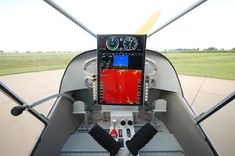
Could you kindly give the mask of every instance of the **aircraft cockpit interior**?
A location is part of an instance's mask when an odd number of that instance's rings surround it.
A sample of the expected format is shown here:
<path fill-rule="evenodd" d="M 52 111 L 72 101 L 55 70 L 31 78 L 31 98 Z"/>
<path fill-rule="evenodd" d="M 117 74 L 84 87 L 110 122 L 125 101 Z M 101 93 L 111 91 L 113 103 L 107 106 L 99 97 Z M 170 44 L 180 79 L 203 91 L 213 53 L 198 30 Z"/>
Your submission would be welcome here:
<path fill-rule="evenodd" d="M 12 98 L 20 104 L 11 110 L 12 115 L 17 116 L 25 110 L 27 110 L 44 124 L 45 126 L 31 152 L 32 156 L 49 156 L 53 155 L 70 156 L 165 156 L 211 156 L 218 155 L 209 140 L 200 126 L 199 121 L 204 120 L 211 112 L 204 116 L 198 121 L 195 120 L 195 115 L 191 108 L 187 103 L 184 97 L 179 79 L 175 69 L 171 62 L 162 54 L 156 51 L 146 49 L 147 38 L 154 34 L 195 8 L 205 2 L 205 0 L 200 0 L 191 7 L 187 9 L 151 34 L 141 33 L 137 34 L 96 34 L 91 31 L 53 1 L 49 0 L 43 0 L 98 40 L 97 41 L 97 49 L 86 51 L 79 54 L 74 57 L 67 66 L 60 83 L 59 93 L 48 97 L 31 104 L 27 104 L 0 82 L 0 88 Z M 53 98 L 56 98 L 55 102 L 50 111 L 47 117 L 37 112 L 33 107 Z M 218 108 L 214 108 L 214 112 Z"/>
<path fill-rule="evenodd" d="M 31 155 L 39 156 L 44 155 L 79 156 L 81 155 L 94 156 L 100 155 L 123 156 L 139 156 L 162 155 L 170 156 L 199 155 L 214 155 L 213 148 L 206 140 L 201 130 L 195 122 L 191 108 L 187 106 L 176 71 L 171 63 L 165 56 L 158 52 L 146 49 L 146 40 L 147 36 L 143 34 L 107 34 L 103 35 L 97 35 L 97 49 L 84 52 L 73 58 L 66 68 L 60 84 L 59 93 L 38 101 L 30 105 L 15 106 L 11 111 L 12 115 L 16 116 L 20 114 L 25 110 L 30 110 L 41 121 L 46 125 L 43 131 L 33 149 Z M 57 96 L 57 98 L 47 118 L 35 112 L 33 107 Z"/>

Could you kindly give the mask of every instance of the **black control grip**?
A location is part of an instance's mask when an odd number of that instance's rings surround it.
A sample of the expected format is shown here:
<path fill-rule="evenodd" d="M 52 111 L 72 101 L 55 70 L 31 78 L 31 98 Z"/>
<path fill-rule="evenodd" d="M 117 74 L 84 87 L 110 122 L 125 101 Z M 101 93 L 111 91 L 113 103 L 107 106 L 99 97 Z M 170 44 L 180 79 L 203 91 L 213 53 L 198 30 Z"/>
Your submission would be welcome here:
<path fill-rule="evenodd" d="M 104 148 L 109 152 L 111 156 L 115 156 L 119 150 L 121 146 L 121 144 L 120 143 L 115 141 L 112 136 L 109 135 L 107 131 L 102 128 L 98 125 L 95 125 L 89 132 L 90 135 Z"/>
<path fill-rule="evenodd" d="M 157 130 L 152 124 L 148 123 L 146 123 L 132 138 L 131 140 L 126 141 L 126 145 L 129 150 L 132 154 L 132 155 L 136 156 L 137 155 L 139 150 L 147 144 L 154 136 L 157 132 Z"/>
<path fill-rule="evenodd" d="M 27 108 L 23 106 L 16 106 L 11 109 L 11 113 L 13 116 L 17 116 L 21 114 L 22 114 L 22 112 Z"/>

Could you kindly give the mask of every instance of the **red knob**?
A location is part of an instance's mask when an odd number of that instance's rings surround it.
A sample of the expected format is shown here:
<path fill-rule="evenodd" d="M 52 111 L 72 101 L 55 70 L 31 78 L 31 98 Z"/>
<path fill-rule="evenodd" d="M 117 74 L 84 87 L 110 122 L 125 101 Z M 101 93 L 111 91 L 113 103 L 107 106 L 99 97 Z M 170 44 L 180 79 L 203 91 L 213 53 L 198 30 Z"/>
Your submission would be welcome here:
<path fill-rule="evenodd" d="M 115 138 L 118 136 L 118 133 L 116 129 L 112 129 L 110 132 L 110 135 Z"/>

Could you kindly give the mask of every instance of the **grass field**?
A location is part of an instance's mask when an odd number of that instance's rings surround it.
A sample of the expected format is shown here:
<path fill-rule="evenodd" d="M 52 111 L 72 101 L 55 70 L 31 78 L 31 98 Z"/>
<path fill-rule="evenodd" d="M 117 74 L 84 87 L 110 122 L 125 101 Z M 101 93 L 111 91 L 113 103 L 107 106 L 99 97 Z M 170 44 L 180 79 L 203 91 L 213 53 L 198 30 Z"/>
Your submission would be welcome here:
<path fill-rule="evenodd" d="M 175 53 L 162 53 L 170 59 L 179 74 L 210 77 L 235 80 L 235 52 L 209 52 L 211 53 L 203 52 L 194 52 L 188 53 L 184 52 L 178 53 L 180 52 Z M 22 53 L 24 54 L 18 53 L 12 54 L 0 54 L 0 75 L 4 75 L 20 73 L 29 72 L 42 71 L 46 70 L 61 69 L 65 68 L 69 62 L 76 54 L 74 53 Z"/>
<path fill-rule="evenodd" d="M 164 55 L 168 57 L 171 61 L 179 74 L 189 75 L 198 76 L 212 77 L 215 78 L 226 79 L 235 80 L 235 52 L 227 53 L 229 52 L 222 53 L 218 53 L 214 52 L 208 53 L 202 52 L 200 53 L 165 53 Z"/>
<path fill-rule="evenodd" d="M 29 72 L 41 71 L 58 69 L 62 69 L 66 67 L 69 62 L 76 54 L 74 53 L 14 53 L 10 54 L 0 54 L 0 75 L 4 75 Z"/>

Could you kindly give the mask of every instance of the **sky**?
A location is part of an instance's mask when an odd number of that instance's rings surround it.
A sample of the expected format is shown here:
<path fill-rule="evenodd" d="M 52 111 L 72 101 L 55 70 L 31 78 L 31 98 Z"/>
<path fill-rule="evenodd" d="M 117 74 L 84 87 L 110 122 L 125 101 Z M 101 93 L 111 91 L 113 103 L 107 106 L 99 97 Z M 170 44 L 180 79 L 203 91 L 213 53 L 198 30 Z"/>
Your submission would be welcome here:
<path fill-rule="evenodd" d="M 96 48 L 96 39 L 77 26 L 62 15 L 42 0 L 0 0 L 0 50 L 9 51 L 82 51 Z M 121 0 L 117 1 L 111 0 L 53 0 L 66 10 L 96 34 L 122 34 L 126 33 L 131 34 L 135 32 L 147 18 L 156 11 L 159 10 L 161 13 L 159 18 L 150 31 L 150 32 L 156 29 L 191 5 L 197 1 L 195 0 L 130 0 Z M 215 47 L 219 49 L 230 49 L 235 47 L 235 0 L 208 0 L 208 1 L 161 31 L 148 39 L 147 44 L 148 49 L 158 50 L 184 48 L 198 48 L 202 49 L 210 47 Z"/>

